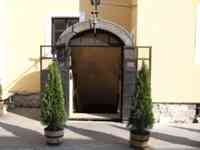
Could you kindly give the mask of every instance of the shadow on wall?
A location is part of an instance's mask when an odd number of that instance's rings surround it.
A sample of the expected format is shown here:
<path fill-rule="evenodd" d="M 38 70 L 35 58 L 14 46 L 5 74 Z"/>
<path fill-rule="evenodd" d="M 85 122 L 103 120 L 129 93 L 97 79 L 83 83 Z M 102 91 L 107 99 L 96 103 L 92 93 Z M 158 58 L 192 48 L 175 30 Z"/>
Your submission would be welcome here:
<path fill-rule="evenodd" d="M 31 93 L 40 91 L 40 72 L 38 71 L 31 71 L 33 70 L 37 70 L 39 69 L 38 66 L 40 62 L 40 59 L 38 58 L 29 58 L 29 61 L 34 63 L 31 65 L 20 74 L 16 77 L 15 76 L 15 80 L 11 80 L 13 81 L 5 88 L 8 89 L 10 93 L 11 92 L 15 93 L 26 92 L 28 93 L 29 92 Z"/>
<path fill-rule="evenodd" d="M 39 89 L 40 87 L 40 72 L 38 71 L 34 71 L 36 72 L 32 72 L 25 75 L 15 82 L 15 84 L 10 88 L 10 92 L 11 91 L 15 93 L 26 92 L 28 93 L 28 92 L 32 93 L 30 92 L 35 92 L 41 90 Z"/>

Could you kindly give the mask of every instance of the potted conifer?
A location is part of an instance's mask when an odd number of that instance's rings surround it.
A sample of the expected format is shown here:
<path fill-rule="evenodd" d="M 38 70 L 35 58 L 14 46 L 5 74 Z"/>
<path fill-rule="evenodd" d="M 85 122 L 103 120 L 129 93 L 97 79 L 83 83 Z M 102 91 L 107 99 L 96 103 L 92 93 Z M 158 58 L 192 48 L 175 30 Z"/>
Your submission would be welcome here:
<path fill-rule="evenodd" d="M 152 109 L 152 104 L 151 93 L 150 82 L 149 73 L 147 68 L 144 62 L 143 61 L 141 69 L 138 71 L 137 75 L 136 84 L 136 88 L 135 95 L 132 102 L 129 119 L 129 123 L 128 123 L 130 131 L 130 146 L 133 147 L 137 147 L 142 148 L 147 147 L 147 143 L 149 139 L 150 135 L 150 131 L 148 129 L 152 128 L 154 120 Z"/>
<path fill-rule="evenodd" d="M 53 145 L 57 145 L 62 143 L 64 134 L 64 125 L 67 117 L 66 114 L 64 107 L 64 96 L 61 78 L 57 62 L 53 62 L 48 68 L 49 71 L 48 76 L 48 80 L 46 85 L 42 92 L 41 99 L 41 123 L 47 126 L 44 130 L 47 142 L 47 144 Z"/>

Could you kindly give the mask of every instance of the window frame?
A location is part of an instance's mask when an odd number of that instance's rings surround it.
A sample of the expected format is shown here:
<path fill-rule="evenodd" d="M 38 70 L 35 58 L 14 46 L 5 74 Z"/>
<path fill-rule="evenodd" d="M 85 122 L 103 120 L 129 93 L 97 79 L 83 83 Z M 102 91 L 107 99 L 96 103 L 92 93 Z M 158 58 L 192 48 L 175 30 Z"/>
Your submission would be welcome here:
<path fill-rule="evenodd" d="M 51 45 L 52 43 L 52 17 L 77 17 L 79 18 L 79 22 L 82 22 L 86 20 L 86 16 L 85 12 L 77 11 L 64 11 L 66 12 L 60 11 L 56 11 L 54 12 L 55 11 L 48 13 L 44 20 L 43 25 L 43 37 L 44 37 L 42 41 L 41 40 L 42 45 Z"/>
<path fill-rule="evenodd" d="M 57 40 L 56 38 L 56 34 L 60 32 L 60 34 L 65 31 L 67 27 L 71 26 L 72 25 L 67 26 L 67 25 L 70 21 L 74 22 L 74 24 L 79 22 L 80 20 L 80 18 L 78 17 L 52 17 L 51 20 L 51 45 L 55 45 Z M 65 23 L 64 24 L 65 27 L 61 29 L 57 28 L 56 27 L 56 21 L 59 21 L 57 20 L 61 20 Z"/>

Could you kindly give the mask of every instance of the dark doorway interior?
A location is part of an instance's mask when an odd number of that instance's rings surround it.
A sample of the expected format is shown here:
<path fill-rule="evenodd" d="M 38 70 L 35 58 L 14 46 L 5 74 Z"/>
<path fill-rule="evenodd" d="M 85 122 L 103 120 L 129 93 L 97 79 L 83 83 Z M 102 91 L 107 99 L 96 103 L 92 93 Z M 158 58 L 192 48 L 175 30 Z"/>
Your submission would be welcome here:
<path fill-rule="evenodd" d="M 73 105 L 74 103 L 74 111 L 78 113 L 117 113 L 119 106 L 121 98 L 121 47 L 74 47 L 72 51 L 72 66 L 74 90 Z"/>
<path fill-rule="evenodd" d="M 121 112 L 122 88 L 122 63 L 122 52 L 123 42 L 119 38 L 112 34 L 108 32 L 101 30 L 97 30 L 96 35 L 93 30 L 89 30 L 78 34 L 70 41 L 71 55 L 71 70 L 73 78 L 73 112 L 76 113 L 112 113 L 112 114 Z"/>

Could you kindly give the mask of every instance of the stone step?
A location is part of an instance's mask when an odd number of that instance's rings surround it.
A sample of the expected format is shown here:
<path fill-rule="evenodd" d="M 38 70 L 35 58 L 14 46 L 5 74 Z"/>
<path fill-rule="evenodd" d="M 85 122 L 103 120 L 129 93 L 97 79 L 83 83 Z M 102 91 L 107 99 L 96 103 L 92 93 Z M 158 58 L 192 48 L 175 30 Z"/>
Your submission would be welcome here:
<path fill-rule="evenodd" d="M 116 113 L 110 114 L 106 113 L 102 114 L 92 113 L 93 114 L 85 113 L 70 113 L 69 119 L 74 120 L 120 120 L 120 113 Z"/>

